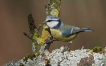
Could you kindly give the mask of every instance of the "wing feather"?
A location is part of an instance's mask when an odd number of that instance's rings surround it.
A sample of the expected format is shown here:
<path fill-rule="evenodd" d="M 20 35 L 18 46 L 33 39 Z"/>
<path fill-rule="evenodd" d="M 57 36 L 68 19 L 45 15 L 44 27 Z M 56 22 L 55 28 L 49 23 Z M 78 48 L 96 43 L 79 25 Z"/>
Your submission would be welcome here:
<path fill-rule="evenodd" d="M 66 25 L 64 25 L 60 28 L 60 32 L 61 31 L 63 36 L 69 36 L 73 34 L 77 33 L 81 31 L 81 29 L 77 27 L 68 25 L 64 24 Z"/>

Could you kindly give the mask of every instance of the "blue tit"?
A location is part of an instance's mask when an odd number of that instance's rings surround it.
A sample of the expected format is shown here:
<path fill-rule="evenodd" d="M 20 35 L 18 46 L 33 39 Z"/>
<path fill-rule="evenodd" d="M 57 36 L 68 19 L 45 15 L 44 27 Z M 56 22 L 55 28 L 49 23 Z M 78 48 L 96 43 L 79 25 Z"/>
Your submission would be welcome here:
<path fill-rule="evenodd" d="M 48 16 L 44 22 L 50 29 L 51 34 L 53 37 L 54 38 L 60 41 L 69 42 L 71 41 L 71 43 L 73 39 L 76 38 L 79 33 L 84 32 L 92 32 L 94 31 L 89 28 L 81 28 L 69 25 L 63 23 L 60 18 L 53 16 Z"/>

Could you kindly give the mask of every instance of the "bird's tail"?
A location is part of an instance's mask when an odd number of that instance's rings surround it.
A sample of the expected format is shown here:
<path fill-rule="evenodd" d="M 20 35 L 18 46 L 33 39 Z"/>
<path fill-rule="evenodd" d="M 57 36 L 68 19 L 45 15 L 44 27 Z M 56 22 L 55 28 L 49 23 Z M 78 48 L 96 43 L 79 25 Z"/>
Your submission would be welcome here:
<path fill-rule="evenodd" d="M 93 32 L 93 30 L 89 28 L 81 28 L 83 32 Z"/>

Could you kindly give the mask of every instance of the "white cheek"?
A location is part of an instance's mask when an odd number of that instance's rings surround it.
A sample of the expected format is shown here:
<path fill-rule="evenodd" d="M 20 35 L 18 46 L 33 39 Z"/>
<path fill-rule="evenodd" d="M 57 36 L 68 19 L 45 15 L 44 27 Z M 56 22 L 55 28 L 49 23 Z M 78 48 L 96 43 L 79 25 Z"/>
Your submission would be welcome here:
<path fill-rule="evenodd" d="M 51 28 L 55 27 L 56 25 L 57 27 L 58 22 L 54 21 L 50 22 L 47 22 L 47 25 Z"/>

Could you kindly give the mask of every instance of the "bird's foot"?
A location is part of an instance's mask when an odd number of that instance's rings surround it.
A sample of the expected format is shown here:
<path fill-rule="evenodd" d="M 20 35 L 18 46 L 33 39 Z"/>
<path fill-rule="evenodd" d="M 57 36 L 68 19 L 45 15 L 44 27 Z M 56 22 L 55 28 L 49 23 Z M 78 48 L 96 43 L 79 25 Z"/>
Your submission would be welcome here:
<path fill-rule="evenodd" d="M 49 50 L 51 43 L 53 43 L 53 41 L 58 41 L 55 39 L 48 39 L 47 41 L 46 39 L 45 45 L 46 43 L 45 50 Z"/>
<path fill-rule="evenodd" d="M 53 43 L 53 40 L 51 39 L 47 39 L 49 40 L 46 40 L 45 44 L 49 44 Z"/>
<path fill-rule="evenodd" d="M 64 47 L 64 48 L 62 52 L 62 53 L 66 51 L 69 52 L 70 50 L 70 46 L 72 42 L 71 40 L 68 45 Z"/>

